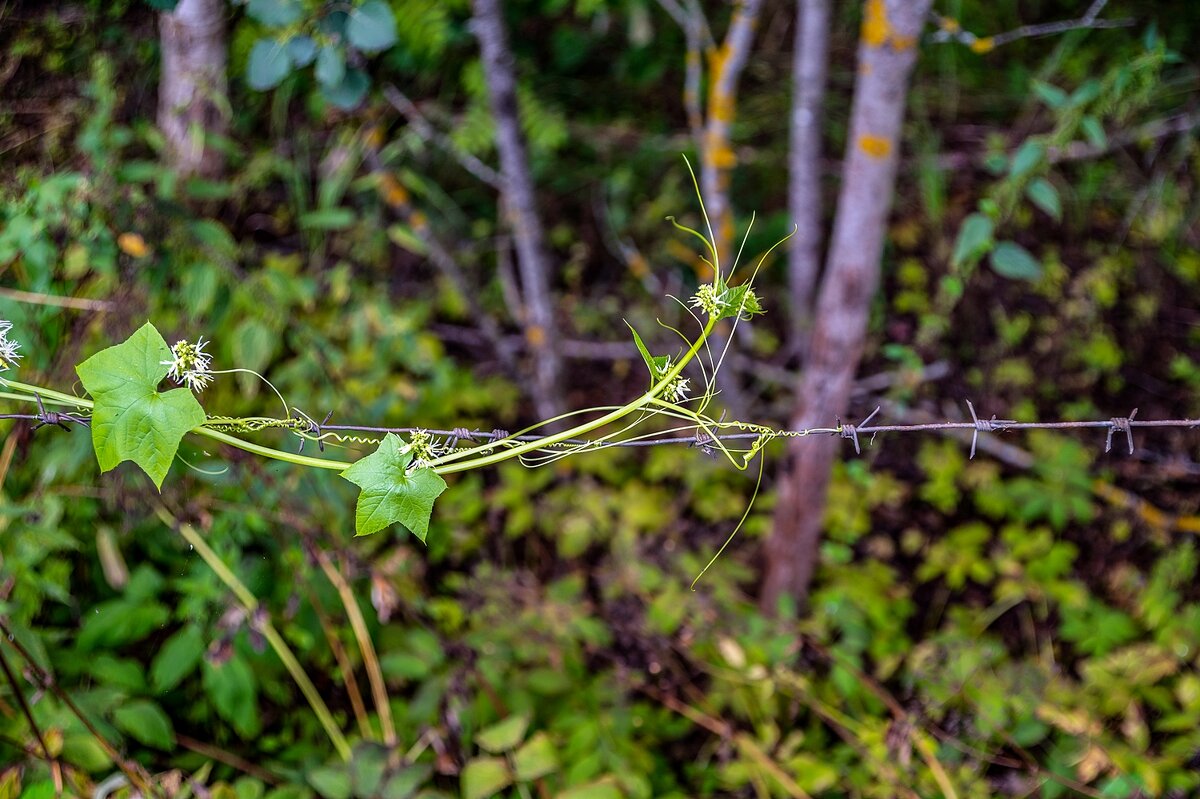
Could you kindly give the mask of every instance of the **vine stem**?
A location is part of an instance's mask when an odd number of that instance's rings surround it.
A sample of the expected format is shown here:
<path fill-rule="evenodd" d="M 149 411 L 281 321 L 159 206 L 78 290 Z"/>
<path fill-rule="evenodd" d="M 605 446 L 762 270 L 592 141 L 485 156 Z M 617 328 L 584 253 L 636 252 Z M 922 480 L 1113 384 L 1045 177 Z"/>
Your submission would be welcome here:
<path fill-rule="evenodd" d="M 466 457 L 472 450 L 445 455 L 430 462 L 430 467 L 437 474 L 447 474 L 491 465 L 585 435 L 599 428 L 616 421 L 654 402 L 662 392 L 682 371 L 685 366 L 695 357 L 715 326 L 716 316 L 711 316 L 700 335 L 676 364 L 669 369 L 655 385 L 639 398 L 596 419 L 541 439 L 461 462 L 455 462 L 460 457 Z"/>
<path fill-rule="evenodd" d="M 284 451 L 252 443 L 216 430 L 201 426 L 190 431 L 239 449 L 269 458 L 299 465 L 338 471 L 344 471 L 352 463 L 333 459 L 322 459 Z M 6 398 L 35 402 L 37 397 L 57 403 L 90 410 L 94 408 L 94 402 L 88 399 L 74 396 L 53 390 L 5 378 L 0 379 L 0 383 L 22 391 L 28 392 L 28 396 L 13 394 L 7 394 Z"/>
<path fill-rule="evenodd" d="M 346 738 L 334 720 L 329 709 L 286 642 L 278 632 L 267 616 L 255 623 L 306 698 L 342 759 L 348 762 L 351 758 L 352 751 Z M 165 508 L 160 506 L 155 511 L 165 525 L 176 530 L 200 555 L 216 575 L 235 595 L 249 614 L 253 615 L 259 607 L 258 600 L 211 548 L 194 527 L 177 519 Z"/>

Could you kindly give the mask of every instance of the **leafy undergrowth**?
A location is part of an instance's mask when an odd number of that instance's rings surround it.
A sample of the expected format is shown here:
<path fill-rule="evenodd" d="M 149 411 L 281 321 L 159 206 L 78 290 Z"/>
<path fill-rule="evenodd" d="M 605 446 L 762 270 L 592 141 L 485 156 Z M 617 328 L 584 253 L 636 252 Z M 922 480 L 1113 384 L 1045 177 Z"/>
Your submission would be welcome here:
<path fill-rule="evenodd" d="M 89 435 L 13 423 L 0 450 L 0 615 L 34 665 L 0 642 L 41 736 L 33 732 L 9 681 L 0 690 L 0 796 L 51 796 L 58 774 L 43 758 L 43 741 L 71 792 L 89 795 L 99 782 L 129 794 L 101 738 L 149 771 L 158 785 L 226 799 L 463 797 L 934 796 L 1188 796 L 1200 791 L 1200 638 L 1195 465 L 1099 456 L 1102 442 L 1045 434 L 1006 438 L 1033 454 L 1033 468 L 1017 468 L 943 439 L 881 439 L 836 469 L 815 587 L 800 621 L 770 621 L 756 610 L 757 544 L 769 527 L 773 493 L 761 494 L 739 538 L 691 592 L 689 585 L 744 513 L 754 481 L 694 448 L 596 452 L 531 471 L 515 465 L 451 478 L 422 543 L 398 530 L 355 540 L 354 489 L 347 481 L 183 442 L 160 501 L 198 531 L 261 603 L 249 611 L 190 546 L 152 512 L 160 496 L 136 469 L 97 474 Z M 169 338 L 211 336 L 217 365 L 256 369 L 311 418 L 488 429 L 525 423 L 523 393 L 491 364 L 451 358 L 434 325 L 464 322 L 463 302 L 421 265 L 409 230 L 391 223 L 396 185 L 435 203 L 438 193 L 400 166 L 363 167 L 369 131 L 335 120 L 309 160 L 277 149 L 249 153 L 227 181 L 174 182 L 154 161 L 154 139 L 120 123 L 111 65 L 98 61 L 71 166 L 48 175 L 31 162 L 5 178 L 0 243 L 6 287 L 94 302 L 71 310 L 0 299 L 0 316 L 23 332 L 21 374 L 68 386 L 72 364 L 152 320 Z M 1099 195 L 1078 225 L 1096 232 L 1044 253 L 1046 195 L 1004 219 L 1004 240 L 1035 251 L 1042 271 L 1019 283 L 985 270 L 965 276 L 948 267 L 957 234 L 904 209 L 932 215 L 930 195 L 900 205 L 868 369 L 899 370 L 891 401 L 940 409 L 982 391 L 981 411 L 1019 419 L 1108 415 L 1138 403 L 1145 417 L 1195 414 L 1199 370 L 1193 310 L 1200 258 L 1186 228 L 1196 169 L 1181 157 L 1167 177 L 1174 193 L 1128 223 Z M 565 271 L 583 329 L 673 313 L 607 292 L 606 277 L 582 286 L 580 261 Z M 340 762 L 318 720 L 264 636 L 265 618 L 282 634 L 355 747 L 350 764 Z M 636 354 L 610 365 L 575 364 L 572 404 L 621 402 L 643 385 Z M 276 414 L 277 398 L 252 376 L 221 375 L 204 396 L 216 407 Z M 1049 177 L 1083 187 L 1115 180 L 1109 165 L 1080 165 Z M 940 382 L 905 381 L 910 366 L 947 358 L 952 377 Z M 1148 450 L 1186 456 L 1195 432 L 1153 437 Z M 43 668 L 93 725 L 94 733 L 36 676 Z M 755 326 L 752 350 L 777 340 L 768 318 Z M 677 188 L 667 185 L 648 204 L 676 212 Z M 978 213 L 959 197 L 952 217 Z M 1152 499 L 1172 516 L 1129 502 Z M 347 442 L 347 460 L 371 449 Z M 351 167 L 321 172 L 318 159 Z"/>

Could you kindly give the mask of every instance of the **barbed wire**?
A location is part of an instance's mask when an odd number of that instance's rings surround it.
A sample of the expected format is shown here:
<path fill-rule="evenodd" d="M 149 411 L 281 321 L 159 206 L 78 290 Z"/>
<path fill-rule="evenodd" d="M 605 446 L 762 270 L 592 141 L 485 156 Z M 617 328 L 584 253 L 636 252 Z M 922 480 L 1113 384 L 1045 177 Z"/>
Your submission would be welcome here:
<path fill-rule="evenodd" d="M 972 401 L 965 401 L 972 420 L 885 424 L 870 424 L 882 408 L 878 406 L 859 424 L 848 424 L 837 418 L 835 426 L 771 430 L 773 437 L 801 438 L 817 435 L 836 435 L 852 443 L 857 453 L 861 454 L 861 437 L 870 435 L 872 441 L 877 434 L 964 431 L 971 431 L 970 459 L 975 456 L 980 433 L 1000 433 L 1009 431 L 1101 429 L 1106 432 L 1104 452 L 1111 452 L 1115 435 L 1123 434 L 1130 454 L 1135 453 L 1134 430 L 1161 428 L 1195 429 L 1200 426 L 1200 419 L 1136 419 L 1138 408 L 1133 409 L 1128 416 L 1116 416 L 1106 419 L 1023 422 L 995 417 L 979 419 Z M 308 417 L 281 419 L 253 417 L 246 424 L 253 432 L 273 428 L 287 430 L 302 437 L 301 447 L 310 439 L 323 447 L 326 436 L 354 433 L 411 435 L 419 432 L 443 440 L 438 447 L 444 451 L 456 450 L 463 441 L 496 443 L 501 442 L 524 443 L 548 439 L 549 435 L 531 434 L 512 435 L 502 428 L 486 432 L 462 427 L 439 429 L 411 426 L 383 426 L 348 424 L 329 424 L 330 414 L 320 423 Z M 717 443 L 762 439 L 764 432 L 736 432 L 711 435 L 698 426 L 694 434 L 639 438 L 634 440 L 570 439 L 553 443 L 558 447 L 615 447 L 638 448 L 679 445 L 699 448 L 707 453 Z M 36 421 L 35 430 L 45 426 L 56 426 L 69 431 L 69 424 L 90 425 L 90 415 L 47 411 L 41 406 L 38 413 L 0 413 L 0 419 Z M 235 417 L 209 417 L 211 426 L 227 426 L 243 421 Z M 370 439 L 355 437 L 354 443 L 378 443 Z"/>

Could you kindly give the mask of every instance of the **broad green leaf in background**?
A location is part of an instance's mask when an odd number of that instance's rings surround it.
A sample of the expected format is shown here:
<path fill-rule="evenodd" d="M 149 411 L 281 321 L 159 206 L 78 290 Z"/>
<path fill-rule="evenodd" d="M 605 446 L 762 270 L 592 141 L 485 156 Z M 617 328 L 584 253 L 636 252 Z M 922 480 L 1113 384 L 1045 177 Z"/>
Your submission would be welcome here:
<path fill-rule="evenodd" d="M 292 70 L 292 61 L 287 47 L 279 42 L 264 38 L 257 41 L 252 48 L 248 59 L 246 71 L 248 84 L 254 89 L 261 91 L 273 88 L 283 81 Z"/>
<path fill-rule="evenodd" d="M 1026 140 L 1018 149 L 1014 155 L 1009 167 L 1009 173 L 1012 178 L 1019 178 L 1027 176 L 1041 164 L 1045 155 L 1045 146 L 1039 142 L 1034 140 Z"/>
<path fill-rule="evenodd" d="M 513 761 L 517 779 L 526 782 L 535 780 L 552 773 L 560 767 L 556 751 L 548 736 L 542 732 L 538 732 L 514 754 Z"/>
<path fill-rule="evenodd" d="M 315 788 L 319 795 L 328 799 L 348 799 L 352 794 L 352 782 L 350 774 L 345 766 L 323 766 L 315 769 L 308 774 L 308 781 Z"/>
<path fill-rule="evenodd" d="M 476 735 L 476 743 L 487 752 L 494 754 L 498 754 L 512 750 L 522 741 L 529 724 L 529 717 L 525 715 L 514 715 L 486 728 Z"/>
<path fill-rule="evenodd" d="M 145 700 L 133 700 L 123 704 L 114 711 L 113 717 L 117 727 L 141 743 L 167 752 L 174 749 L 174 735 L 170 721 L 162 709 L 155 703 Z"/>
<path fill-rule="evenodd" d="M 988 251 L 993 245 L 994 222 L 988 217 L 979 213 L 974 213 L 966 217 L 960 229 L 955 245 L 951 261 L 951 265 L 956 268 L 968 263 L 972 263 Z"/>
<path fill-rule="evenodd" d="M 323 91 L 325 98 L 333 105 L 344 110 L 351 110 L 358 106 L 363 100 L 370 85 L 370 79 L 364 71 L 356 68 L 352 68 L 345 71 L 340 83 L 332 86 L 326 86 Z"/>
<path fill-rule="evenodd" d="M 446 482 L 431 469 L 423 468 L 407 471 L 414 455 L 404 450 L 404 442 L 396 435 L 389 432 L 375 452 L 359 460 L 341 473 L 343 477 L 361 488 L 356 508 L 356 534 L 361 536 L 376 532 L 398 521 L 425 543 L 430 518 L 435 500 L 446 488 Z"/>
<path fill-rule="evenodd" d="M 1061 221 L 1062 217 L 1061 201 L 1057 189 L 1046 178 L 1036 178 L 1026 187 L 1025 192 L 1028 199 L 1037 207 L 1057 221 Z"/>
<path fill-rule="evenodd" d="M 151 666 L 151 681 L 155 691 L 160 693 L 172 689 L 197 667 L 204 653 L 205 645 L 200 628 L 193 624 L 188 624 L 166 641 L 155 656 Z"/>
<path fill-rule="evenodd" d="M 556 799 L 623 799 L 623 794 L 610 776 L 594 782 L 572 788 L 556 795 Z"/>
<path fill-rule="evenodd" d="M 369 53 L 378 52 L 391 46 L 397 39 L 395 20 L 389 5 L 381 0 L 367 0 L 362 6 L 350 10 L 346 30 L 346 35 L 350 43 L 359 50 Z"/>
<path fill-rule="evenodd" d="M 289 56 L 296 67 L 305 67 L 313 62 L 317 54 L 317 43 L 310 36 L 300 35 L 290 39 L 286 45 Z"/>
<path fill-rule="evenodd" d="M 991 254 L 990 262 L 993 270 L 1004 277 L 1033 281 L 1038 280 L 1042 274 L 1042 268 L 1038 260 L 1023 247 L 1015 242 L 1004 241 L 997 243 Z"/>
<path fill-rule="evenodd" d="M 259 733 L 261 726 L 257 697 L 257 688 L 253 672 L 242 656 L 235 654 L 223 663 L 215 666 L 207 661 L 202 662 L 202 683 L 206 693 L 221 718 L 230 723 L 242 738 L 251 738 Z"/>
<path fill-rule="evenodd" d="M 181 388 L 160 393 L 157 386 L 167 375 L 171 352 L 163 338 L 150 323 L 146 323 L 123 343 L 103 350 L 77 366 L 76 370 L 84 387 L 95 401 L 92 423 L 93 444 L 101 470 L 107 472 L 125 460 L 132 460 L 145 471 L 159 489 L 173 460 L 181 440 L 188 431 L 203 424 L 207 416 L 189 389 Z"/>
<path fill-rule="evenodd" d="M 497 757 L 481 757 L 470 761 L 464 766 L 461 776 L 461 786 L 464 799 L 487 799 L 506 787 L 511 783 L 511 775 L 504 759 Z"/>
<path fill-rule="evenodd" d="M 354 747 L 349 766 L 349 772 L 353 794 L 359 797 L 373 797 L 378 795 L 387 769 L 389 753 L 385 747 L 378 743 L 363 741 Z"/>
<path fill-rule="evenodd" d="M 319 83 L 327 89 L 336 87 L 342 82 L 346 72 L 345 55 L 339 48 L 331 45 L 324 45 L 316 57 L 315 75 Z"/>
<path fill-rule="evenodd" d="M 256 20 L 268 26 L 279 27 L 290 25 L 298 21 L 304 12 L 299 0 L 249 0 L 247 7 L 247 13 Z"/>

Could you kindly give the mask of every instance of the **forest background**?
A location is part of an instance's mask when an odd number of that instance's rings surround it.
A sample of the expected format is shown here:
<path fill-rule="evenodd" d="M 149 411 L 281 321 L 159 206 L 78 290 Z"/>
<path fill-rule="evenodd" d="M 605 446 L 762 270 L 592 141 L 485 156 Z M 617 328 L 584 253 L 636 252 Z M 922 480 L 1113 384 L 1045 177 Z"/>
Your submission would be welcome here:
<path fill-rule="evenodd" d="M 79 392 L 73 365 L 152 320 L 169 340 L 207 338 L 216 369 L 254 369 L 315 423 L 513 431 L 571 409 L 624 404 L 646 386 L 627 320 L 655 352 L 676 353 L 688 298 L 714 277 L 703 246 L 666 220 L 708 232 L 684 154 L 693 162 L 722 266 L 741 249 L 742 276 L 779 240 L 754 280 L 767 313 L 739 326 L 717 381 L 717 401 L 735 418 L 783 428 L 840 426 L 882 408 L 876 422 L 970 421 L 964 399 L 986 420 L 1177 419 L 1200 416 L 1199 14 L 1190 2 L 925 1 L 468 0 L 4 2 L 0 10 L 0 311 L 23 357 L 2 376 Z M 100 474 L 87 429 L 0 419 L 0 797 L 146 794 L 234 797 L 781 797 L 1194 796 L 1200 789 L 1200 469 L 1196 429 L 1137 430 L 1132 453 L 1101 431 L 980 433 L 974 459 L 970 436 L 818 437 L 772 443 L 744 473 L 700 446 L 602 450 L 531 469 L 512 463 L 452 478 L 422 544 L 399 527 L 354 538 L 354 489 L 347 481 L 186 438 L 161 493 L 133 466 Z M 260 378 L 220 374 L 200 397 L 210 414 L 278 415 L 279 399 Z M 331 440 L 304 451 L 354 460 L 375 445 Z M 259 438 L 283 449 L 301 442 L 278 429 Z M 693 581 L 734 530 L 739 533 L 693 588 Z"/>

